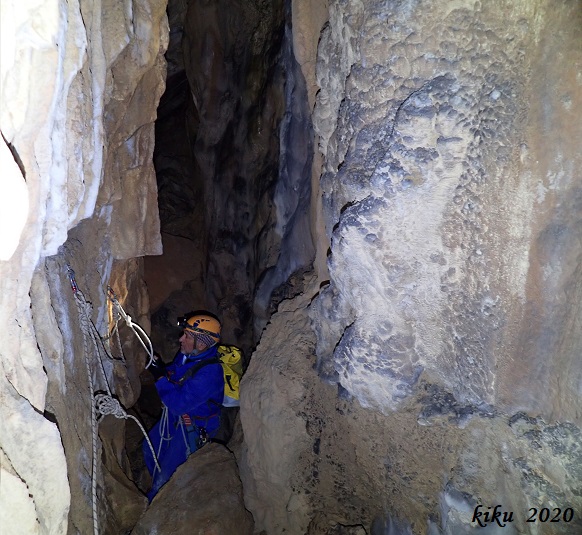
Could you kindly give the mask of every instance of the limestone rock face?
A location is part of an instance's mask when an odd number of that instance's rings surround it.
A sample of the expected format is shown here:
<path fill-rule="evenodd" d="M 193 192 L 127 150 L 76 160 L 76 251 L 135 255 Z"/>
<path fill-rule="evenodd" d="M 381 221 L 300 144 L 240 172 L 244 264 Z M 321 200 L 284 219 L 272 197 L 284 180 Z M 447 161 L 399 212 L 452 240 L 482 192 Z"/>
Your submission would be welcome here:
<path fill-rule="evenodd" d="M 323 374 L 335 379 L 367 406 L 389 412 L 410 394 L 423 371 L 446 385 L 459 400 L 477 405 L 498 403 L 509 409 L 525 409 L 560 418 L 579 419 L 582 407 L 577 393 L 582 375 L 579 354 L 582 338 L 569 319 L 579 316 L 576 279 L 580 264 L 580 182 L 576 173 L 582 128 L 573 111 L 580 98 L 580 9 L 576 3 L 565 3 L 558 11 L 545 2 L 533 2 L 518 9 L 509 3 L 494 7 L 469 1 L 446 6 L 426 1 L 410 10 L 383 1 L 331 3 L 329 25 L 323 33 L 319 50 L 318 79 L 321 87 L 314 115 L 324 161 L 322 184 L 327 228 L 331 239 L 330 282 L 317 300 L 313 316 L 318 334 L 318 366 Z M 566 48 L 569 59 L 555 59 Z"/>
<path fill-rule="evenodd" d="M 170 480 L 155 497 L 147 511 L 131 532 L 136 535 L 149 535 L 153 533 L 162 533 L 168 535 L 240 535 L 252 535 L 254 526 L 251 514 L 245 509 L 242 494 L 242 486 L 233 454 L 220 444 L 209 444 L 192 455 L 184 464 L 179 467 Z"/>
<path fill-rule="evenodd" d="M 82 333 L 79 315 L 66 270 L 67 262 L 75 271 L 78 284 L 91 306 L 85 310 L 97 336 L 105 336 L 110 325 L 106 303 L 106 286 L 111 283 L 136 319 L 149 310 L 136 257 L 161 252 L 154 171 L 151 163 L 155 109 L 163 89 L 164 51 L 168 41 L 164 1 L 98 1 L 8 2 L 1 5 L 1 90 L 2 168 L 8 160 L 8 176 L 0 182 L 2 201 L 0 275 L 0 421 L 0 518 L 2 533 L 81 533 L 91 533 L 91 482 L 92 460 L 90 375 L 96 388 L 104 388 L 98 356 Z M 130 525 L 127 519 L 144 506 L 142 496 L 116 492 L 128 482 L 119 437 L 123 438 L 123 423 L 115 430 L 101 429 L 108 472 L 102 471 L 99 439 L 95 458 L 100 471 L 97 481 L 102 532 L 114 532 Z M 129 360 L 104 361 L 104 377 L 126 407 L 139 395 L 138 371 L 145 357 L 135 358 L 128 338 L 124 340 Z M 3 206 L 9 205 L 13 216 L 7 217 Z M 107 511 L 108 503 L 116 503 L 115 509 Z M 91 359 L 87 372 L 85 356 Z M 120 511 L 131 511 L 125 519 Z"/>
<path fill-rule="evenodd" d="M 513 511 L 513 522 L 503 527 L 503 533 L 527 533 L 530 527 L 526 522 L 530 507 L 580 510 L 581 452 L 579 426 L 569 422 L 548 422 L 521 412 L 506 414 L 494 408 L 489 413 L 458 401 L 446 390 L 422 377 L 412 395 L 401 403 L 399 410 L 384 414 L 363 406 L 342 387 L 322 383 L 316 371 L 316 341 L 307 311 L 310 299 L 307 294 L 283 303 L 273 318 L 252 358 L 241 387 L 241 421 L 246 439 L 239 463 L 247 507 L 253 514 L 257 531 L 315 535 L 345 533 L 386 533 L 402 535 L 453 535 L 474 533 L 477 524 L 471 522 L 477 505 L 483 505 L 482 511 L 499 504 L 504 512 Z M 538 524 L 539 533 L 568 535 L 582 529 L 579 518 L 568 523 Z"/>
<path fill-rule="evenodd" d="M 580 280 L 582 249 L 580 241 L 582 126 L 576 111 L 582 104 L 582 9 L 578 2 L 432 2 L 390 2 L 382 0 L 338 0 L 329 2 L 329 21 L 321 35 L 317 55 L 317 95 L 313 121 L 322 158 L 321 186 L 323 214 L 329 240 L 329 281 L 305 282 L 305 294 L 281 305 L 265 331 L 241 386 L 241 419 L 246 438 L 241 471 L 247 505 L 254 514 L 257 529 L 270 533 L 328 533 L 364 529 L 369 533 L 472 534 L 474 508 L 499 505 L 515 514 L 503 533 L 526 533 L 529 508 L 580 508 L 581 377 Z M 545 534 L 567 534 L 582 530 L 580 518 L 571 522 L 537 523 L 536 529 Z"/>
<path fill-rule="evenodd" d="M 318 89 L 316 78 L 316 67 L 317 49 L 321 31 L 329 16 L 329 0 L 295 0 L 292 2 L 293 48 L 295 57 L 300 66 L 306 81 L 309 103 L 309 109 L 313 110 Z"/>

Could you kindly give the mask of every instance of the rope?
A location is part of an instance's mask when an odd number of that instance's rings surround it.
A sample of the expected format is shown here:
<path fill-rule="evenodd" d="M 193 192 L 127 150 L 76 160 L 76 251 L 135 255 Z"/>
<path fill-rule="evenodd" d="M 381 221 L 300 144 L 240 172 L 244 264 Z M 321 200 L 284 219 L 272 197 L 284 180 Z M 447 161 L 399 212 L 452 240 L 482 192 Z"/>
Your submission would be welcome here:
<path fill-rule="evenodd" d="M 92 312 L 92 307 L 86 300 L 84 296 L 77 286 L 74 272 L 71 267 L 67 263 L 67 272 L 75 298 L 83 339 L 83 350 L 87 373 L 89 390 L 91 399 L 93 398 L 94 387 L 93 380 L 89 358 L 89 344 L 88 340 L 91 330 L 89 325 L 90 321 L 89 319 Z M 99 535 L 99 530 L 97 506 L 97 442 L 98 438 L 96 408 L 94 403 L 91 403 L 92 455 L 92 467 L 91 471 L 92 489 L 92 509 L 93 529 L 94 535 Z"/>
<path fill-rule="evenodd" d="M 118 327 L 118 323 L 120 318 L 119 310 L 114 306 L 112 309 L 112 316 L 115 323 L 115 326 L 111 333 L 111 337 L 114 333 L 115 334 L 117 349 L 121 359 L 125 362 L 125 358 L 122 345 Z"/>
<path fill-rule="evenodd" d="M 127 414 L 117 399 L 113 398 L 112 392 L 109 386 L 106 373 L 101 357 L 102 349 L 108 358 L 115 360 L 109 353 L 104 345 L 104 340 L 91 320 L 93 308 L 79 289 L 75 277 L 75 273 L 69 264 L 65 265 L 67 273 L 75 299 L 83 338 L 83 350 L 91 399 L 92 459 L 91 477 L 92 481 L 92 506 L 93 528 L 94 535 L 99 535 L 99 529 L 97 505 L 97 454 L 98 428 L 97 411 L 101 416 L 112 415 L 119 419 L 132 419 L 137 423 L 149 445 L 157 469 L 161 471 L 158 458 L 155 454 L 153 446 L 143 426 L 135 416 Z M 89 359 L 89 339 L 91 339 L 96 353 L 107 394 L 94 394 L 95 390 L 91 367 Z M 150 365 L 153 360 L 153 348 L 144 331 L 137 324 L 133 324 L 130 318 L 117 303 L 121 314 L 133 330 L 137 327 L 147 339 L 150 349 L 148 350 L 139 336 L 140 341 L 150 356 Z M 118 334 L 119 346 L 123 355 Z"/>
<path fill-rule="evenodd" d="M 103 340 L 108 340 L 112 338 L 114 334 L 118 333 L 118 324 L 120 317 L 118 310 L 116 307 L 112 307 L 112 317 L 114 325 L 113 329 L 112 329 L 108 335 L 108 336 L 103 337 Z M 108 295 L 109 297 L 109 293 L 110 287 L 108 287 Z"/>
<path fill-rule="evenodd" d="M 184 422 L 182 417 L 179 418 L 179 423 L 184 441 L 186 450 L 186 456 L 188 457 L 190 454 L 190 446 L 187 435 L 186 434 L 186 430 Z"/>
<path fill-rule="evenodd" d="M 126 362 L 125 357 L 122 346 L 119 331 L 118 324 L 120 317 L 117 308 L 113 307 L 112 310 L 112 317 L 114 326 L 111 330 L 107 336 L 100 337 L 103 344 L 106 344 L 109 349 L 107 353 L 112 355 L 111 346 L 110 340 L 115 337 L 117 352 L 119 356 L 118 359 L 113 358 L 113 360 L 118 360 L 125 364 Z"/>
<path fill-rule="evenodd" d="M 163 409 L 162 414 L 160 421 L 159 427 L 160 441 L 158 447 L 157 455 L 158 456 L 154 455 L 154 459 L 159 458 L 163 444 L 166 440 L 168 442 L 172 440 L 172 437 L 169 430 L 169 415 L 167 406 L 164 404 L 162 404 Z M 155 472 L 157 468 L 161 473 L 161 468 L 156 459 L 156 466 L 152 474 L 152 482 L 155 477 Z"/>
<path fill-rule="evenodd" d="M 152 444 L 145 429 L 139 420 L 134 416 L 127 413 L 118 400 L 109 395 L 103 394 L 95 394 L 95 403 L 96 409 L 102 416 L 111 415 L 119 419 L 131 419 L 137 423 L 145 438 L 151 451 L 157 469 L 161 471 L 159 463 Z"/>
<path fill-rule="evenodd" d="M 116 309 L 121 317 L 132 330 L 148 355 L 149 359 L 146 365 L 146 370 L 154 362 L 154 355 L 153 346 L 147 334 L 137 323 L 133 322 L 131 316 L 127 314 L 119 302 L 112 288 L 108 286 L 108 295 L 114 306 L 114 309 Z M 117 330 L 117 321 L 116 326 L 109 336 L 112 336 L 114 331 Z"/>

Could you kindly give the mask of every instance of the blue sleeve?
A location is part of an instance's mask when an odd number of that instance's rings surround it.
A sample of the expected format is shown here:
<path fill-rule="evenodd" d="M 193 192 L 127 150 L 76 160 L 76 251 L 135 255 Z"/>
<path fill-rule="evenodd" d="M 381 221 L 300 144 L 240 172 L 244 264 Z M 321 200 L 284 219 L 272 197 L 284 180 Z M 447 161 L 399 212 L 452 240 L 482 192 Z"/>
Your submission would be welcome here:
<path fill-rule="evenodd" d="M 187 413 L 193 415 L 206 415 L 208 411 L 208 401 L 212 400 L 221 405 L 223 399 L 224 383 L 222 368 L 221 364 L 212 364 L 200 369 L 194 376 L 183 383 L 182 385 L 170 382 L 166 377 L 162 378 L 156 382 L 156 386 L 162 401 L 168 408 L 171 413 L 178 415 Z"/>

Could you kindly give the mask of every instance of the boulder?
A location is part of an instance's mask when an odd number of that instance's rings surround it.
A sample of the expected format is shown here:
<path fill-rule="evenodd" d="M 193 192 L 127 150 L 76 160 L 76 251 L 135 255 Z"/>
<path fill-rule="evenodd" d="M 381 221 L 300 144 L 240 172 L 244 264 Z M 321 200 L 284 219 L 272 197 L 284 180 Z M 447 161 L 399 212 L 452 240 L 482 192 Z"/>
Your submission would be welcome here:
<path fill-rule="evenodd" d="M 162 533 L 166 535 L 252 535 L 254 526 L 252 516 L 244 507 L 243 492 L 234 455 L 225 447 L 215 443 L 211 443 L 190 456 L 186 462 L 178 468 L 168 483 L 159 491 L 146 512 L 132 531 L 132 535 L 149 535 L 153 533 Z"/>

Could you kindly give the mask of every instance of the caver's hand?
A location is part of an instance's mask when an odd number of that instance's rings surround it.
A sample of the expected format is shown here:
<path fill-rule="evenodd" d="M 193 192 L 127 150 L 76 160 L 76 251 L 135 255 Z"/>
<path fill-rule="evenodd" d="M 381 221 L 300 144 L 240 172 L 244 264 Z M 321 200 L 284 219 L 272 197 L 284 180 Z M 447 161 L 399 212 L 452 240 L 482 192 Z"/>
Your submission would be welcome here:
<path fill-rule="evenodd" d="M 160 355 L 154 352 L 153 359 L 151 364 L 148 369 L 152 374 L 156 380 L 166 375 L 166 367 L 165 363 L 161 359 Z"/>

